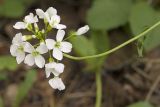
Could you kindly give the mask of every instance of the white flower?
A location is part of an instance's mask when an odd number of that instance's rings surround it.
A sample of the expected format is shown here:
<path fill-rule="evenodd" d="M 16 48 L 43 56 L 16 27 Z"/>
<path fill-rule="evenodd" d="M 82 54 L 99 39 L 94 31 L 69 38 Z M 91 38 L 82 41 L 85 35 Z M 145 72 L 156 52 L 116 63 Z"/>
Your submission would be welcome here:
<path fill-rule="evenodd" d="M 10 51 L 11 55 L 16 57 L 17 63 L 19 64 L 24 60 L 25 56 L 24 48 L 25 42 L 23 42 L 22 35 L 23 34 L 19 33 L 17 34 L 16 34 L 12 41 L 12 46 L 11 44 Z"/>
<path fill-rule="evenodd" d="M 49 82 L 50 86 L 54 89 L 56 89 L 60 90 L 60 91 L 65 89 L 65 86 L 61 78 L 57 77 L 55 77 L 49 80 Z"/>
<path fill-rule="evenodd" d="M 50 63 L 49 63 L 45 65 L 46 77 L 48 78 L 52 72 L 54 75 L 55 76 L 59 76 L 64 70 L 64 64 L 60 63 L 52 62 Z"/>
<path fill-rule="evenodd" d="M 76 35 L 82 35 L 86 33 L 87 31 L 88 33 L 89 27 L 90 26 L 86 25 L 85 26 L 78 29 L 76 33 Z"/>
<path fill-rule="evenodd" d="M 71 52 L 72 48 L 72 44 L 68 42 L 62 41 L 64 37 L 65 33 L 65 31 L 63 30 L 58 30 L 57 36 L 56 37 L 56 41 L 52 39 L 46 39 L 46 44 L 49 50 L 52 50 L 53 48 L 53 54 L 52 52 L 53 57 L 57 59 L 58 60 L 62 60 L 63 58 L 63 53 L 61 52 L 67 53 Z"/>
<path fill-rule="evenodd" d="M 42 9 L 36 9 L 36 12 L 40 19 L 44 19 L 45 21 L 49 23 L 49 25 L 53 28 L 60 29 L 64 29 L 67 27 L 65 25 L 61 24 L 60 23 L 60 16 L 57 15 L 57 10 L 55 8 L 51 7 L 49 7 L 45 13 Z"/>
<path fill-rule="evenodd" d="M 39 68 L 43 68 L 45 64 L 45 60 L 41 54 L 47 53 L 48 51 L 48 50 L 45 44 L 43 43 L 41 43 L 35 50 L 34 48 L 30 43 L 26 43 L 25 46 L 24 51 L 25 49 L 25 52 L 31 53 L 27 55 L 25 59 L 24 63 L 30 65 L 28 66 L 33 66 L 35 63 Z"/>
<path fill-rule="evenodd" d="M 25 17 L 24 22 L 17 22 L 13 27 L 16 29 L 25 29 L 29 26 L 27 25 L 38 22 L 38 20 L 37 16 L 34 16 L 33 13 L 31 13 Z"/>

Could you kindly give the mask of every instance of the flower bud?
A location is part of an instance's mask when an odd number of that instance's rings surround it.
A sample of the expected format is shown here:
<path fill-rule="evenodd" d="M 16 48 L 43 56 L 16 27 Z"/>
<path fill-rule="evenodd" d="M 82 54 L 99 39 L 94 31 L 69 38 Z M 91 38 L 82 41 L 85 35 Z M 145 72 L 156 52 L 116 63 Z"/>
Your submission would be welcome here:
<path fill-rule="evenodd" d="M 82 35 L 86 33 L 87 31 L 88 33 L 89 27 L 90 26 L 86 25 L 85 26 L 78 29 L 76 33 L 76 35 Z"/>

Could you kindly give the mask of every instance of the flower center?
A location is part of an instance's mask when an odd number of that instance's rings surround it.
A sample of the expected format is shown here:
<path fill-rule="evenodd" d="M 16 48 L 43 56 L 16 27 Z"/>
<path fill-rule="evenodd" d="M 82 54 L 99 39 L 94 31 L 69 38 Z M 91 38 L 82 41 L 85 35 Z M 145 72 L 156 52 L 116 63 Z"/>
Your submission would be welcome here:
<path fill-rule="evenodd" d="M 60 42 L 56 42 L 55 47 L 59 48 L 60 46 Z"/>
<path fill-rule="evenodd" d="M 18 51 L 23 52 L 24 50 L 23 46 L 19 46 L 18 49 Z"/>
<path fill-rule="evenodd" d="M 35 51 L 31 53 L 33 54 L 31 55 L 35 56 L 39 55 L 39 52 Z"/>

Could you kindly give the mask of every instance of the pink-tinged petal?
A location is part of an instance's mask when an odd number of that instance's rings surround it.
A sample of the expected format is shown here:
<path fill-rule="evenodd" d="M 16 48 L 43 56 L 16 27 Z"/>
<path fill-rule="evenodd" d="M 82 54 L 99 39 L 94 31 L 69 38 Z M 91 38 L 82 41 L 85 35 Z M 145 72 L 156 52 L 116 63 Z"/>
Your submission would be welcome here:
<path fill-rule="evenodd" d="M 25 59 L 24 62 L 26 64 L 30 66 L 33 66 L 35 62 L 34 58 L 32 54 L 28 54 Z"/>
<path fill-rule="evenodd" d="M 72 48 L 72 44 L 68 42 L 61 42 L 61 44 L 60 48 L 62 52 L 67 53 L 71 52 Z"/>
<path fill-rule="evenodd" d="M 53 51 L 53 57 L 57 59 L 58 60 L 62 60 L 63 58 L 63 54 L 58 48 L 54 48 Z"/>
<path fill-rule="evenodd" d="M 35 61 L 36 65 L 40 68 L 43 68 L 45 64 L 45 60 L 43 56 L 39 55 L 35 57 Z"/>
<path fill-rule="evenodd" d="M 63 39 L 65 35 L 65 31 L 63 30 L 58 30 L 56 37 L 56 40 L 59 42 L 61 42 Z"/>

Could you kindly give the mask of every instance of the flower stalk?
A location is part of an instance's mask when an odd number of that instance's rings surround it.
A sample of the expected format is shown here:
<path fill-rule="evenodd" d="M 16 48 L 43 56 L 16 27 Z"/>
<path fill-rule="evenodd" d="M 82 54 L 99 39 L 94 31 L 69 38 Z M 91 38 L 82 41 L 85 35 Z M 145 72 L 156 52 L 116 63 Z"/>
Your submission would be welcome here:
<path fill-rule="evenodd" d="M 96 92 L 96 100 L 95 107 L 101 107 L 102 103 L 102 76 L 100 70 L 101 69 L 97 69 L 96 74 L 95 72 L 96 82 L 96 89 L 97 87 Z"/>
<path fill-rule="evenodd" d="M 102 57 L 110 54 L 118 50 L 131 43 L 137 40 L 142 37 L 143 37 L 148 33 L 150 32 L 158 26 L 160 25 L 160 21 L 158 22 L 143 32 L 136 36 L 123 43 L 112 49 L 103 53 L 95 55 L 81 57 L 77 57 L 66 54 L 64 54 L 65 57 L 73 60 L 81 60 L 95 58 Z"/>

